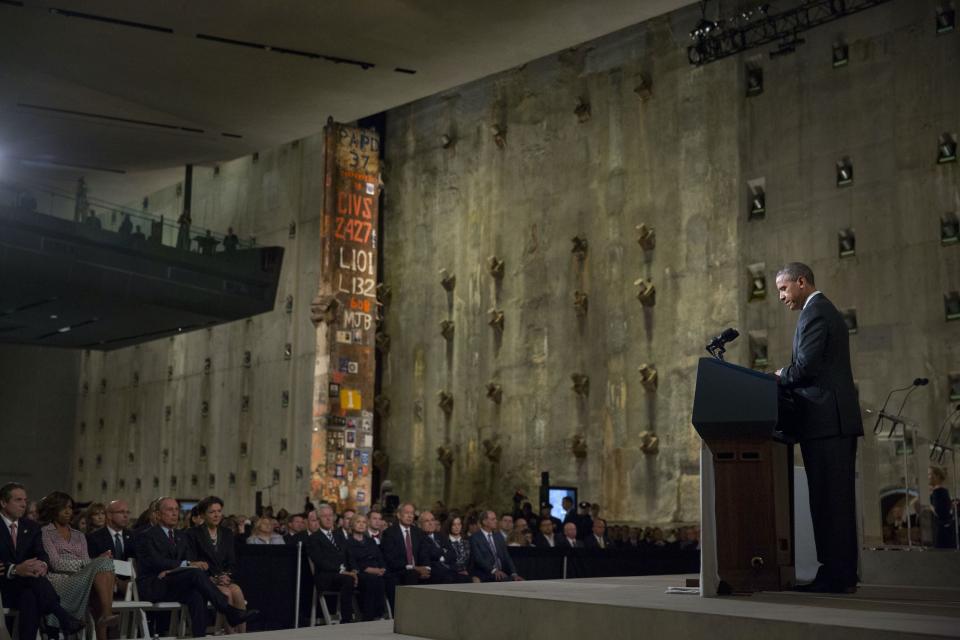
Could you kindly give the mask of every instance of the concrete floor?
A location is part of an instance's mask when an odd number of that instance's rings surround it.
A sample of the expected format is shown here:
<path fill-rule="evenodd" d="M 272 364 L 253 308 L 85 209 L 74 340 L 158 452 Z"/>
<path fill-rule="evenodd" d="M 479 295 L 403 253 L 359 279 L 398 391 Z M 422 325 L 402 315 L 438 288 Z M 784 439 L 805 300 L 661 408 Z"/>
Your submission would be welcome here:
<path fill-rule="evenodd" d="M 687 576 L 651 576 L 640 577 L 545 581 L 499 584 L 404 587 L 398 591 L 398 620 L 248 634 L 252 640 L 330 640 L 478 639 L 522 637 L 526 640 L 576 638 L 602 638 L 669 637 L 720 640 L 749 637 L 785 640 L 860 640 L 960 638 L 960 589 L 899 586 L 864 585 L 852 595 L 811 595 L 792 592 L 769 592 L 746 596 L 704 599 L 694 595 L 665 594 L 666 587 L 683 585 Z"/>

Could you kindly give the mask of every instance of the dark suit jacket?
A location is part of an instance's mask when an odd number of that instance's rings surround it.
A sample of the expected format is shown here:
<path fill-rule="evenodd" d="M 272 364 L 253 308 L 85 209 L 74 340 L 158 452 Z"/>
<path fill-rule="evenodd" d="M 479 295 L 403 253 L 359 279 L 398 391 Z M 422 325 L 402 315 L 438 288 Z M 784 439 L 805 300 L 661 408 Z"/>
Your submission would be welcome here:
<path fill-rule="evenodd" d="M 555 532 L 553 535 L 554 546 L 552 547 L 549 545 L 544 535 L 538 531 L 534 534 L 533 543 L 534 547 L 547 549 L 554 548 L 561 548 L 563 535 Z"/>
<path fill-rule="evenodd" d="M 794 338 L 792 361 L 782 372 L 779 384 L 793 393 L 800 411 L 798 431 L 795 435 L 800 441 L 833 436 L 863 436 L 862 419 L 850 363 L 849 332 L 841 314 L 822 292 L 814 297 L 800 314 Z"/>
<path fill-rule="evenodd" d="M 394 524 L 387 528 L 381 535 L 381 542 L 380 547 L 385 559 L 388 571 L 394 572 L 403 571 L 407 563 L 405 545 L 402 531 L 399 524 Z M 429 566 L 429 555 L 425 546 L 425 535 L 418 527 L 410 526 L 411 543 L 413 551 L 414 564 L 418 566 Z"/>
<path fill-rule="evenodd" d="M 18 521 L 17 544 L 15 549 L 11 538 L 10 531 L 4 527 L 5 523 L 0 518 L 0 561 L 4 566 L 4 575 L 0 576 L 0 591 L 8 604 L 16 601 L 14 591 L 20 589 L 22 585 L 21 580 L 7 580 L 6 573 L 11 566 L 35 558 L 49 563 L 49 559 L 43 547 L 41 529 L 37 522 L 22 518 Z M 13 606 L 12 603 L 4 606 Z"/>
<path fill-rule="evenodd" d="M 599 544 L 594 534 L 592 532 L 583 539 L 583 547 L 589 549 L 600 549 Z M 608 538 L 604 535 L 604 545 L 603 549 L 609 549 L 614 546 Z"/>
<path fill-rule="evenodd" d="M 351 566 L 355 569 L 361 572 L 368 568 L 387 568 L 379 546 L 371 537 L 365 537 L 361 542 L 352 537 L 347 542 L 347 551 L 350 561 Z"/>
<path fill-rule="evenodd" d="M 137 539 L 136 545 L 137 553 L 137 584 L 141 599 L 150 600 L 160 573 L 180 567 L 182 562 L 194 560 L 191 547 L 187 533 L 181 530 L 175 530 L 175 543 L 171 543 L 161 526 L 157 525 L 146 530 Z"/>
<path fill-rule="evenodd" d="M 583 548 L 583 543 L 579 540 L 575 538 L 572 542 L 568 540 L 565 536 L 560 536 L 558 547 L 563 548 Z"/>
<path fill-rule="evenodd" d="M 453 552 L 452 547 L 448 549 L 445 536 L 435 532 L 433 541 L 428 535 L 424 535 L 424 544 L 429 562 L 430 566 L 437 564 L 450 569 L 455 563 L 456 554 Z M 497 531 L 495 535 L 501 535 Z"/>
<path fill-rule="evenodd" d="M 495 559 L 485 534 L 482 529 L 470 536 L 471 558 L 473 565 L 473 573 L 481 577 L 490 577 L 495 567 Z M 492 536 L 496 547 L 502 571 L 511 576 L 517 574 L 516 568 L 512 560 L 505 542 L 502 537 L 495 532 Z"/>
<path fill-rule="evenodd" d="M 341 546 L 339 542 L 333 543 L 327 537 L 322 530 L 310 536 L 304 546 L 304 550 L 313 562 L 315 571 L 319 573 L 339 573 L 342 566 L 345 571 L 352 569 L 345 545 Z"/>
<path fill-rule="evenodd" d="M 191 547 L 191 555 L 194 559 L 207 562 L 209 567 L 208 572 L 212 577 L 225 573 L 232 574 L 236 566 L 236 547 L 235 536 L 231 530 L 221 525 L 218 529 L 216 547 L 212 542 L 204 524 L 187 530 L 187 537 Z"/>
<path fill-rule="evenodd" d="M 110 531 L 106 526 L 86 535 L 89 557 L 94 558 L 98 557 L 107 551 L 112 551 L 114 559 L 126 561 L 135 556 L 135 551 L 134 536 L 128 529 L 121 532 L 123 544 L 123 552 L 121 556 L 118 556 L 115 550 L 115 542 Z"/>

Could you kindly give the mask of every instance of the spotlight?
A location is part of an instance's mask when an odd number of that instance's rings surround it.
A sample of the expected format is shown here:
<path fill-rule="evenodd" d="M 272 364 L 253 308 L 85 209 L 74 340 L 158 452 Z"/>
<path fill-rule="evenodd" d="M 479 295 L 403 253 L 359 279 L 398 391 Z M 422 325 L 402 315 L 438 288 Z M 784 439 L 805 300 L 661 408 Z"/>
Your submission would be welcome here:
<path fill-rule="evenodd" d="M 762 188 L 757 187 L 752 194 L 748 219 L 751 220 L 760 219 L 764 219 L 766 211 L 765 204 L 765 193 Z"/>
<path fill-rule="evenodd" d="M 848 229 L 841 230 L 838 235 L 839 255 L 840 258 L 854 256 L 856 243 L 855 235 L 853 229 L 847 228 Z"/>
<path fill-rule="evenodd" d="M 940 233 L 941 245 L 948 245 L 960 243 L 960 221 L 955 213 L 947 213 L 940 221 Z"/>
<path fill-rule="evenodd" d="M 763 93 L 763 70 L 759 67 L 748 67 L 747 72 L 747 82 L 746 95 L 749 97 L 757 96 Z"/>
<path fill-rule="evenodd" d="M 852 184 L 853 180 L 853 168 L 852 163 L 849 158 L 844 158 L 836 163 L 836 176 L 837 186 L 844 186 Z"/>
<path fill-rule="evenodd" d="M 936 20 L 936 34 L 945 34 L 953 31 L 955 27 L 955 11 L 951 8 L 947 7 L 943 7 L 937 11 Z"/>
<path fill-rule="evenodd" d="M 849 56 L 848 45 L 841 43 L 837 43 L 833 45 L 832 64 L 834 68 L 842 67 L 847 65 L 849 61 Z"/>
<path fill-rule="evenodd" d="M 951 162 L 955 162 L 957 159 L 957 144 L 955 139 L 951 134 L 945 133 L 940 136 L 938 147 L 938 155 L 937 162 L 940 164 Z"/>

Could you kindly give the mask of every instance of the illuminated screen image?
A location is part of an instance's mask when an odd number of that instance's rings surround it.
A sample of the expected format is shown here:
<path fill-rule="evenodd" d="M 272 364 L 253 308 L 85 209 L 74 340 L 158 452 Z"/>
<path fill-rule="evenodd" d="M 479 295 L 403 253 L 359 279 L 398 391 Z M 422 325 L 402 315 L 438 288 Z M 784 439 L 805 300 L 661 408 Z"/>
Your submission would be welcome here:
<path fill-rule="evenodd" d="M 574 487 L 565 487 L 551 486 L 548 490 L 548 501 L 552 506 L 551 515 L 563 521 L 566 514 L 563 508 L 562 503 L 563 498 L 568 497 L 573 501 L 575 507 L 577 503 L 577 489 Z"/>

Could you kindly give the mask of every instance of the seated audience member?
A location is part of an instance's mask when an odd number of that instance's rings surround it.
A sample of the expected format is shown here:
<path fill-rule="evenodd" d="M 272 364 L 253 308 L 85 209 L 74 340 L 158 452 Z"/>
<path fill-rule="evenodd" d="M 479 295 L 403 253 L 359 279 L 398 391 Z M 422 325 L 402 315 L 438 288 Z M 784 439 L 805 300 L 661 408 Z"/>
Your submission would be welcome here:
<path fill-rule="evenodd" d="M 86 530 L 80 530 L 87 534 L 102 528 L 103 528 L 106 522 L 106 513 L 105 506 L 101 503 L 93 503 L 87 507 L 84 513 L 86 520 Z"/>
<path fill-rule="evenodd" d="M 352 533 L 347 542 L 347 551 L 349 558 L 349 564 L 357 573 L 361 616 L 364 621 L 380 619 L 384 617 L 384 604 L 387 590 L 386 577 L 386 565 L 378 545 L 368 534 L 368 517 L 358 514 L 351 519 Z"/>
<path fill-rule="evenodd" d="M 398 521 L 382 533 L 380 547 L 384 557 L 388 573 L 397 585 L 417 585 L 421 579 L 426 580 L 430 578 L 429 561 L 424 544 L 424 533 L 414 526 L 415 507 L 412 503 L 406 502 L 399 506 L 396 513 Z M 394 606 L 393 599 L 390 606 Z"/>
<path fill-rule="evenodd" d="M 428 556 L 430 571 L 430 582 L 436 584 L 447 584 L 457 582 L 470 582 L 469 577 L 462 577 L 453 569 L 454 557 L 453 551 L 446 545 L 446 541 L 439 532 L 440 525 L 431 511 L 423 511 L 420 516 L 419 522 L 421 530 L 425 535 L 425 546 Z"/>
<path fill-rule="evenodd" d="M 480 581 L 470 574 L 471 563 L 470 558 L 470 541 L 463 536 L 463 518 L 458 515 L 451 515 L 443 526 L 444 542 L 450 556 L 450 566 L 457 575 L 456 582 Z"/>
<path fill-rule="evenodd" d="M 335 535 L 337 539 L 338 544 L 345 547 L 347 539 L 352 535 L 352 519 L 356 512 L 352 509 L 345 509 L 339 520 L 339 524 L 335 531 Z"/>
<path fill-rule="evenodd" d="M 346 548 L 338 544 L 335 534 L 335 516 L 332 506 L 322 503 L 317 510 L 320 528 L 316 534 L 310 536 L 305 545 L 305 551 L 313 563 L 314 579 L 319 595 L 326 591 L 335 591 L 340 593 L 340 603 L 341 623 L 349 623 L 353 621 L 353 597 L 358 584 L 358 576 L 356 571 L 352 570 Z"/>
<path fill-rule="evenodd" d="M 524 517 L 519 517 L 514 520 L 514 525 L 513 529 L 521 532 L 526 531 L 529 527 L 528 522 Z"/>
<path fill-rule="evenodd" d="M 651 543 L 653 547 L 658 548 L 662 548 L 666 547 L 667 543 L 664 536 L 662 529 L 658 527 L 653 529 L 652 534 Z"/>
<path fill-rule="evenodd" d="M 277 513 L 275 517 L 278 524 L 278 527 L 276 531 L 280 536 L 286 537 L 288 522 L 291 516 L 285 508 L 281 508 Z"/>
<path fill-rule="evenodd" d="M 548 518 L 543 518 L 539 524 L 539 532 L 534 536 L 533 541 L 534 546 L 541 548 L 551 548 L 556 547 L 558 542 L 555 538 L 553 521 Z"/>
<path fill-rule="evenodd" d="M 135 555 L 133 534 L 127 528 L 130 512 L 126 502 L 118 499 L 109 503 L 105 508 L 106 516 L 106 526 L 86 535 L 89 556 L 93 558 L 100 557 L 110 557 L 116 560 L 127 561 Z M 123 595 L 126 591 L 128 580 L 117 574 L 116 579 L 115 595 Z"/>
<path fill-rule="evenodd" d="M 478 518 L 475 514 L 471 512 L 467 512 L 464 523 L 466 528 L 466 534 L 468 538 L 481 529 Z"/>
<path fill-rule="evenodd" d="M 39 522 L 39 516 L 38 501 L 30 501 L 27 507 L 27 509 L 24 517 L 29 520 L 35 522 Z"/>
<path fill-rule="evenodd" d="M 506 541 L 508 547 L 523 547 L 530 546 L 528 540 L 527 531 L 520 530 L 515 528 L 508 537 Z"/>
<path fill-rule="evenodd" d="M 69 524 L 71 528 L 83 532 L 87 531 L 87 525 L 88 521 L 85 513 L 81 511 L 75 512 L 71 521 Z"/>
<path fill-rule="evenodd" d="M 499 522 L 499 533 L 504 539 L 506 541 L 515 525 L 513 516 L 509 513 L 504 512 L 501 516 Z"/>
<path fill-rule="evenodd" d="M 242 610 L 247 608 L 242 588 L 233 581 L 233 573 L 236 566 L 236 547 L 234 532 L 223 524 L 223 501 L 215 496 L 210 496 L 200 501 L 195 507 L 203 518 L 203 524 L 188 530 L 188 540 L 191 545 L 191 557 L 207 564 L 207 573 L 211 580 L 234 608 Z M 246 632 L 246 625 L 233 626 L 227 623 L 224 631 L 228 634 Z"/>
<path fill-rule="evenodd" d="M 66 634 L 75 634 L 83 628 L 83 622 L 70 614 L 61 604 L 59 596 L 47 577 L 49 567 L 48 558 L 43 546 L 41 529 L 36 522 L 23 517 L 27 509 L 27 494 L 23 485 L 13 482 L 0 486 L 0 519 L 3 525 L 0 529 L 0 590 L 4 607 L 19 610 L 19 632 L 17 640 L 36 640 L 41 616 L 50 614 L 56 618 L 59 629 Z"/>
<path fill-rule="evenodd" d="M 256 618 L 259 612 L 255 609 L 243 610 L 231 606 L 227 598 L 207 576 L 209 565 L 205 562 L 192 559 L 192 550 L 187 533 L 175 529 L 179 519 L 179 504 L 174 498 L 163 498 L 158 501 L 159 523 L 145 531 L 136 541 L 138 568 L 137 583 L 140 599 L 150 601 L 176 601 L 186 605 L 190 613 L 193 638 L 205 636 L 207 624 L 207 602 L 211 603 L 215 609 L 225 615 L 227 623 L 235 627 Z"/>
<path fill-rule="evenodd" d="M 566 547 L 573 548 L 582 548 L 583 544 L 577 538 L 577 525 L 573 522 L 568 522 L 563 525 L 563 537 L 560 543 L 561 547 L 566 548 Z"/>
<path fill-rule="evenodd" d="M 49 559 L 48 579 L 59 595 L 62 606 L 74 617 L 82 620 L 86 618 L 88 606 L 93 612 L 97 640 L 107 640 L 107 627 L 117 625 L 120 616 L 113 614 L 113 595 L 115 587 L 113 564 L 109 550 L 101 557 L 90 559 L 84 533 L 69 526 L 73 518 L 73 499 L 63 492 L 54 491 L 41 500 L 39 507 L 41 521 L 46 523 L 41 530 L 43 547 Z"/>
<path fill-rule="evenodd" d="M 203 513 L 199 510 L 199 503 L 190 509 L 188 521 L 186 528 L 190 529 L 204 525 L 205 519 Z"/>
<path fill-rule="evenodd" d="M 105 509 L 106 519 L 105 526 L 87 535 L 88 554 L 92 557 L 101 557 L 110 551 L 110 557 L 116 560 L 127 560 L 135 556 L 133 535 L 127 528 L 130 512 L 127 503 L 122 500 L 114 500 L 107 505 Z"/>
<path fill-rule="evenodd" d="M 600 518 L 593 519 L 592 530 L 591 534 L 584 539 L 583 544 L 584 548 L 605 549 L 613 548 L 614 544 L 608 538 L 606 534 L 606 521 Z"/>
<path fill-rule="evenodd" d="M 378 508 L 374 508 L 369 511 L 367 518 L 368 519 L 367 528 L 368 534 L 378 546 L 381 544 L 381 535 L 386 526 L 386 522 L 384 521 L 382 512 Z"/>
<path fill-rule="evenodd" d="M 158 510 L 159 500 L 154 500 L 148 505 L 147 509 L 142 512 L 137 519 L 132 528 L 135 536 L 145 531 L 159 522 L 159 512 Z"/>
<path fill-rule="evenodd" d="M 640 545 L 642 534 L 642 530 L 638 527 L 629 527 L 628 536 L 625 544 L 632 548 L 636 548 Z"/>
<path fill-rule="evenodd" d="M 295 539 L 297 535 L 306 530 L 306 513 L 297 513 L 289 516 L 287 520 L 286 529 L 286 534 L 282 537 L 287 544 L 295 543 Z"/>
<path fill-rule="evenodd" d="M 271 516 L 264 515 L 257 519 L 251 536 L 247 538 L 247 544 L 262 544 L 281 545 L 285 544 L 284 538 L 275 532 L 275 522 Z"/>
<path fill-rule="evenodd" d="M 480 523 L 480 530 L 470 538 L 471 554 L 473 565 L 473 574 L 483 582 L 511 580 L 518 581 L 524 580 L 517 572 L 504 540 L 497 532 L 497 516 L 496 512 L 488 510 L 481 512 Z"/>

